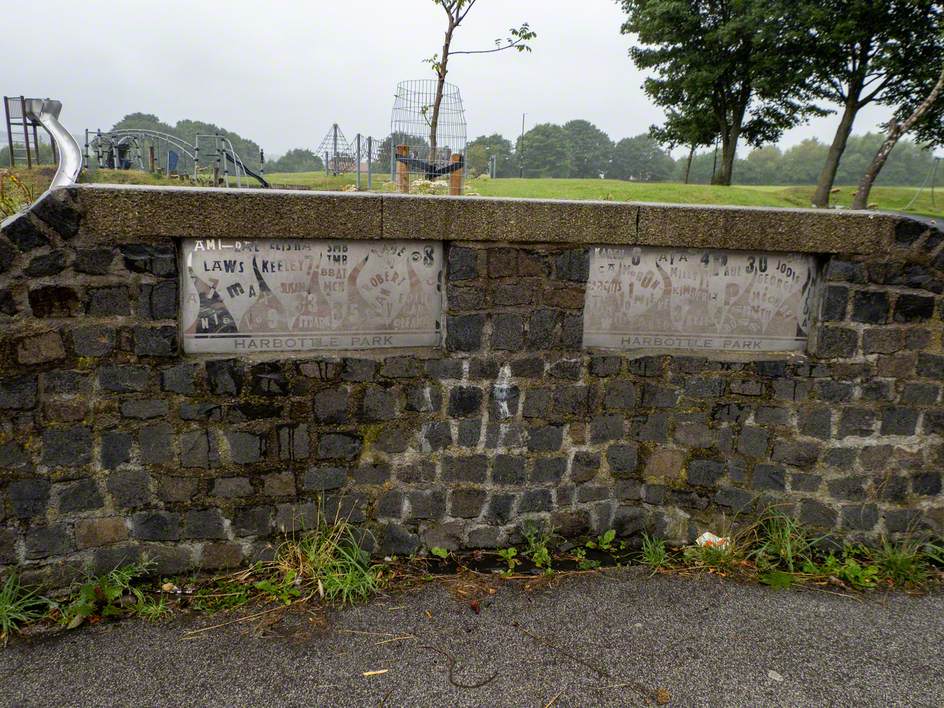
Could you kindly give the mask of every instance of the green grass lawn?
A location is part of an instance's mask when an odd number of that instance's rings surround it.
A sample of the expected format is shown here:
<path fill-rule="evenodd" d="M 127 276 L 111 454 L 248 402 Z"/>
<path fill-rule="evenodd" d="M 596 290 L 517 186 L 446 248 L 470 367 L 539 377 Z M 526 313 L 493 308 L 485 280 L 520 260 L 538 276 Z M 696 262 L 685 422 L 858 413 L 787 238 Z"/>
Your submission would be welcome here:
<path fill-rule="evenodd" d="M 465 193 L 496 197 L 595 200 L 808 208 L 814 190 L 813 186 L 719 186 L 671 183 L 644 183 L 615 180 L 571 179 L 497 179 L 479 178 L 467 181 Z M 328 177 L 322 172 L 272 173 L 266 177 L 276 187 L 282 186 L 330 191 L 352 189 L 356 179 L 354 173 Z M 113 184 L 190 185 L 189 180 L 169 178 L 137 171 L 99 169 L 93 173 L 83 173 L 81 181 Z M 871 194 L 871 202 L 877 209 L 903 211 L 918 191 L 915 187 L 874 187 Z M 931 193 L 925 189 L 907 212 L 919 215 L 944 217 L 944 194 L 935 195 L 933 203 Z M 15 173 L 30 184 L 36 197 L 44 190 L 53 173 L 51 168 L 45 166 L 34 170 L 16 169 Z M 839 186 L 834 191 L 832 201 L 835 206 L 849 207 L 855 190 L 855 186 Z M 390 191 L 393 187 L 386 173 L 373 175 L 373 191 Z M 361 187 L 366 190 L 366 174 L 362 174 Z M 246 186 L 256 186 L 255 180 L 247 179 Z"/>

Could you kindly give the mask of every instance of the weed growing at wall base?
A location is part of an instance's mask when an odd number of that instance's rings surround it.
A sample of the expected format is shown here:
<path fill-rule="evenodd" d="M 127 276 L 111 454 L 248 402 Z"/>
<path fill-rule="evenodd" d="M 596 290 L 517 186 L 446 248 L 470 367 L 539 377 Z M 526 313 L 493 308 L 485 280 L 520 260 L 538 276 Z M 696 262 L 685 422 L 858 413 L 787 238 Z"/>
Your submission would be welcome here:
<path fill-rule="evenodd" d="M 48 601 L 33 590 L 25 588 L 21 585 L 19 578 L 16 574 L 10 574 L 0 588 L 0 645 L 5 645 L 11 636 L 24 626 L 39 620 L 48 612 Z"/>

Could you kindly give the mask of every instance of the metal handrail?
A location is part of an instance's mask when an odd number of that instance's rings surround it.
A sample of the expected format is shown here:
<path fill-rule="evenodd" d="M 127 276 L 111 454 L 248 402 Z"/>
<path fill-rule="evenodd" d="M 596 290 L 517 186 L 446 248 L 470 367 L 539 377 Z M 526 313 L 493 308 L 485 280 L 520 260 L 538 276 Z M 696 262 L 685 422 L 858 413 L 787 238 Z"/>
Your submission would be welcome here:
<path fill-rule="evenodd" d="M 45 99 L 29 99 L 25 102 L 28 116 L 42 125 L 53 139 L 57 153 L 59 157 L 57 169 L 49 189 L 71 186 L 77 182 L 82 166 L 82 152 L 78 143 L 59 121 L 59 116 L 62 106 L 60 101 Z"/>

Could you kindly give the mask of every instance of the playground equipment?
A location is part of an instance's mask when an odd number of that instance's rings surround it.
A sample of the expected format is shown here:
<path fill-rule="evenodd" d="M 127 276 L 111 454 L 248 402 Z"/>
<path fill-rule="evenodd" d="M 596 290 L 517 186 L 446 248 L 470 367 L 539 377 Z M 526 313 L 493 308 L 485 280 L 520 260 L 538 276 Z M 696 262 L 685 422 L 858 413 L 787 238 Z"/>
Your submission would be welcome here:
<path fill-rule="evenodd" d="M 194 182 L 208 181 L 215 186 L 231 186 L 230 179 L 235 179 L 235 186 L 242 187 L 246 177 L 254 179 L 264 188 L 271 187 L 263 175 L 249 168 L 238 154 L 229 138 L 221 134 L 197 134 L 193 144 L 175 135 L 147 129 L 126 128 L 105 132 L 99 130 L 94 133 L 86 130 L 85 147 L 85 164 L 88 169 L 106 168 L 117 169 L 129 169 L 133 167 L 150 172 L 162 171 L 167 176 L 186 174 L 191 175 Z"/>
<path fill-rule="evenodd" d="M 443 83 L 441 95 L 437 96 L 437 79 L 402 81 L 398 84 L 391 119 L 391 140 L 397 141 L 396 150 L 391 153 L 391 178 L 396 180 L 398 191 L 409 192 L 411 178 L 420 178 L 432 181 L 448 175 L 450 194 L 461 194 L 465 168 L 466 124 L 463 105 L 458 87 L 448 83 Z M 435 107 L 438 102 L 438 114 Z"/>
<path fill-rule="evenodd" d="M 361 189 L 361 174 L 366 171 L 368 189 L 372 188 L 373 165 L 380 157 L 381 142 L 370 136 L 364 136 L 358 133 L 350 143 L 335 122 L 322 139 L 316 150 L 316 154 L 323 159 L 326 176 L 352 172 L 356 174 L 356 189 Z"/>
<path fill-rule="evenodd" d="M 49 137 L 54 159 L 58 162 L 57 170 L 50 185 L 50 189 L 75 184 L 82 166 L 81 150 L 74 138 L 61 124 L 58 119 L 62 106 L 61 102 L 55 100 L 19 97 L 12 98 L 4 96 L 4 103 L 10 153 L 11 166 L 15 166 L 18 158 L 30 169 L 34 163 L 40 162 L 38 129 L 42 129 Z"/>
<path fill-rule="evenodd" d="M 48 135 L 48 131 L 43 127 L 37 116 L 30 111 L 31 102 L 44 99 L 30 99 L 23 96 L 13 97 L 3 96 L 5 120 L 11 167 L 17 166 L 17 162 L 29 168 L 41 162 L 40 151 L 40 140 L 38 130 L 41 126 Z M 57 161 L 56 148 L 51 134 L 49 134 L 53 152 L 53 161 Z"/>

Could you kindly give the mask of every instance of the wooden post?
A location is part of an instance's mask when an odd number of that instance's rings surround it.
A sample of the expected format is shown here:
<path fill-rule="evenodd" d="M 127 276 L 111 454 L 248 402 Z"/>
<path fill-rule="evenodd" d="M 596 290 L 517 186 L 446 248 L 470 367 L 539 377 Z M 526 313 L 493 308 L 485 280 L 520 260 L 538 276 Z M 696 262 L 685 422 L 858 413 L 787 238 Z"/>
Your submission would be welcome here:
<path fill-rule="evenodd" d="M 152 145 L 148 145 L 148 158 L 149 172 L 154 173 L 155 171 L 156 164 L 155 147 Z"/>
<path fill-rule="evenodd" d="M 462 196 L 463 176 L 463 169 L 460 168 L 450 173 L 449 184 L 450 184 L 449 191 L 451 196 Z M 460 162 L 462 158 L 460 154 L 455 153 L 451 155 L 451 162 L 456 163 Z"/>
<path fill-rule="evenodd" d="M 410 188 L 409 175 L 409 170 L 408 165 L 403 162 L 398 160 L 396 163 L 397 185 L 397 191 L 401 193 L 409 193 Z M 407 157 L 409 153 L 409 146 L 405 145 L 396 145 L 396 153 L 397 157 Z"/>

